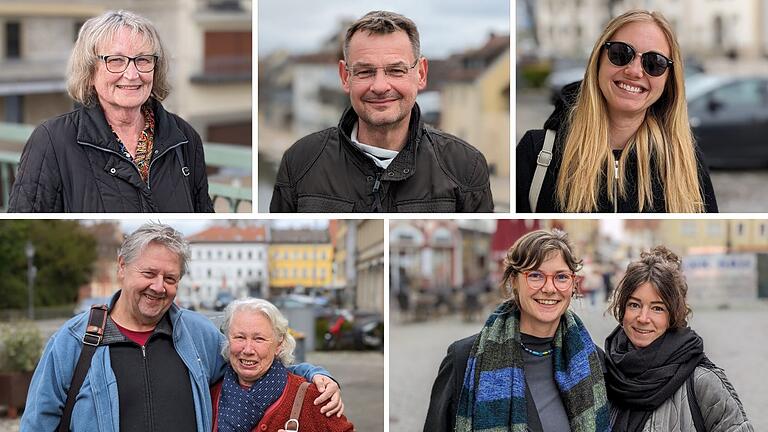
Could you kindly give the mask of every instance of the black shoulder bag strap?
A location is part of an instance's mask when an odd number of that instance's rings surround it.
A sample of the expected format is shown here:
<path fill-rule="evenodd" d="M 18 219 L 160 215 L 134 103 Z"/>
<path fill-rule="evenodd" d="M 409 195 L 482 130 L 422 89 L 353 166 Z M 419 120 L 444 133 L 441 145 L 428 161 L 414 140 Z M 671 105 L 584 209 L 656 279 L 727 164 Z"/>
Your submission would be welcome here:
<path fill-rule="evenodd" d="M 106 305 L 92 305 L 85 334 L 83 338 L 83 345 L 79 359 L 75 369 L 68 393 L 61 421 L 57 429 L 58 432 L 65 432 L 69 431 L 69 426 L 76 397 L 83 383 L 91 364 L 91 360 L 95 352 L 96 348 L 102 341 L 106 320 L 108 308 Z"/>
<path fill-rule="evenodd" d="M 694 379 L 695 369 L 689 376 L 687 380 L 686 379 L 687 396 L 691 413 L 696 432 L 707 432 L 705 425 L 703 416 L 695 394 L 694 385 Z"/>

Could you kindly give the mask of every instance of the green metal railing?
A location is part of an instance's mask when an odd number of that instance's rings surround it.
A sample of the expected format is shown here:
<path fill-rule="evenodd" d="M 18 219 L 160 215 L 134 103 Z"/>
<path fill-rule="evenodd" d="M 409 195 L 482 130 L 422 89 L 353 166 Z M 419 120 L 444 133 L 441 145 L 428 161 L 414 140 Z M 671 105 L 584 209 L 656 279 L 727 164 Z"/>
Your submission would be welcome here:
<path fill-rule="evenodd" d="M 217 143 L 204 143 L 206 166 L 223 169 L 235 169 L 239 172 L 247 173 L 246 184 L 242 184 L 244 179 L 239 176 L 232 178 L 217 174 L 209 177 L 209 193 L 214 203 L 222 199 L 226 201 L 230 212 L 236 212 L 241 204 L 253 202 L 252 188 L 250 182 L 252 172 L 252 149 L 248 147 Z M 14 176 L 18 168 L 21 152 L 5 151 L 0 150 L 0 211 L 5 212 L 9 204 L 9 196 Z M 28 125 L 0 123 L 0 142 L 22 145 L 26 142 L 35 127 Z"/>

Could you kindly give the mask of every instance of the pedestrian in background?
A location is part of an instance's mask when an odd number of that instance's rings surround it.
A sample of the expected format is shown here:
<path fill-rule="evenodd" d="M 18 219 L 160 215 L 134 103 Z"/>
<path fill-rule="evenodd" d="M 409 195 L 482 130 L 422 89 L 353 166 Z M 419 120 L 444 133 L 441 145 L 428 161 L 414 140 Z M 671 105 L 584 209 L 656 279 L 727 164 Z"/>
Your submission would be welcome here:
<path fill-rule="evenodd" d="M 170 93 L 168 73 L 170 55 L 166 53 L 156 28 L 148 19 L 127 11 L 109 11 L 85 22 L 79 32 L 68 66 L 67 92 L 78 105 L 74 111 L 45 121 L 33 131 L 23 150 L 18 171 L 10 195 L 9 212 L 152 212 L 214 212 L 209 192 L 201 137 L 187 122 L 164 109 L 162 102 Z"/>
<path fill-rule="evenodd" d="M 683 62 L 678 43 L 669 23 L 660 13 L 633 9 L 610 21 L 595 44 L 588 62 L 583 81 L 565 87 L 553 113 L 541 129 L 527 131 L 517 146 L 517 192 L 516 207 L 518 212 L 668 212 L 685 213 L 718 212 L 717 203 L 707 168 L 695 143 L 689 122 L 685 95 Z"/>
<path fill-rule="evenodd" d="M 479 334 L 455 342 L 449 347 L 433 386 L 424 431 L 521 430 L 540 431 L 605 432 L 609 431 L 609 409 L 605 388 L 602 366 L 598 351 L 580 318 L 568 308 L 577 288 L 576 275 L 583 262 L 574 254 L 565 232 L 532 231 L 518 239 L 507 253 L 501 286 L 506 300 L 490 316 Z"/>
<path fill-rule="evenodd" d="M 620 324 L 605 340 L 606 383 L 612 410 L 611 416 L 614 432 L 646 432 L 655 431 L 678 432 L 749 432 L 753 430 L 735 390 L 728 380 L 724 371 L 713 364 L 705 355 L 702 338 L 688 327 L 687 319 L 691 312 L 686 300 L 688 288 L 682 273 L 680 258 L 663 246 L 658 246 L 628 266 L 626 273 L 617 288 L 610 309 Z"/>

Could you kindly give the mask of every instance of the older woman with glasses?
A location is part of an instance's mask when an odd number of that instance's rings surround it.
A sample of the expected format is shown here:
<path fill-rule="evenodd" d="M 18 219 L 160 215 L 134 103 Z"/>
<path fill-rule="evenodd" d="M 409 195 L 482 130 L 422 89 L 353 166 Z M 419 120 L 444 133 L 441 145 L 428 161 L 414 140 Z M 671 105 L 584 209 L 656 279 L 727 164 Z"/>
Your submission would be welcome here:
<path fill-rule="evenodd" d="M 147 19 L 126 11 L 110 11 L 86 21 L 80 31 L 69 61 L 67 91 L 78 104 L 74 111 L 48 120 L 34 130 L 23 151 L 17 175 L 11 191 L 9 212 L 213 212 L 213 206 L 209 194 L 202 143 L 198 133 L 185 121 L 164 109 L 161 103 L 169 94 L 168 59 L 156 29 Z"/>
<path fill-rule="evenodd" d="M 610 309 L 620 324 L 605 340 L 606 384 L 612 408 L 613 432 L 687 431 L 708 432 L 748 432 L 753 430 L 735 390 L 726 377 L 724 371 L 713 364 L 705 355 L 702 338 L 687 326 L 687 318 L 691 311 L 686 303 L 687 286 L 680 267 L 681 260 L 665 247 L 659 246 L 647 253 L 643 253 L 640 260 L 630 264 L 614 295 Z"/>
<path fill-rule="evenodd" d="M 677 212 L 684 213 L 717 212 L 717 204 L 708 171 L 696 146 L 689 123 L 684 88 L 683 62 L 678 43 L 669 23 L 660 13 L 635 10 L 623 14 L 610 21 L 593 48 L 583 81 L 565 87 L 553 113 L 544 125 L 544 129 L 527 131 L 517 146 L 517 212 Z"/>
<path fill-rule="evenodd" d="M 502 288 L 508 300 L 500 305 L 488 319 L 479 334 L 452 343 L 441 365 L 433 387 L 424 431 L 459 431 L 486 430 L 604 432 L 609 430 L 609 409 L 600 358 L 597 349 L 582 322 L 568 307 L 577 287 L 576 273 L 581 267 L 581 261 L 574 254 L 564 232 L 533 231 L 518 239 L 507 253 Z"/>

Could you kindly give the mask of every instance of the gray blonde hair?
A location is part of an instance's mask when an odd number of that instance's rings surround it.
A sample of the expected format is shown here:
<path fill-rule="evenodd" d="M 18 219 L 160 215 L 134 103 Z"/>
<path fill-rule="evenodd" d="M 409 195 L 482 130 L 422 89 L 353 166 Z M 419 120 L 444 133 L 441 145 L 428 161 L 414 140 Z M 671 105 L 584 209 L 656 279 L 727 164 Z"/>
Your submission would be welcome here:
<path fill-rule="evenodd" d="M 348 56 L 350 41 L 354 34 L 361 31 L 365 31 L 371 34 L 382 35 L 389 34 L 399 31 L 404 31 L 408 37 L 412 47 L 412 51 L 414 55 L 414 59 L 420 59 L 420 43 L 418 30 L 414 22 L 403 15 L 387 11 L 371 11 L 353 23 L 347 30 L 343 47 L 344 62 L 348 61 Z"/>
<path fill-rule="evenodd" d="M 92 106 L 98 104 L 98 98 L 93 85 L 93 79 L 100 60 L 97 56 L 111 54 L 98 51 L 101 45 L 112 40 L 120 29 L 125 28 L 129 29 L 132 37 L 140 36 L 150 45 L 153 55 L 158 56 L 155 68 L 151 96 L 159 101 L 163 101 L 170 92 L 170 85 L 168 81 L 168 63 L 164 47 L 154 24 L 147 19 L 129 11 L 120 10 L 116 11 L 108 11 L 101 15 L 87 20 L 80 30 L 68 63 L 67 93 L 77 102 L 86 106 Z"/>
<path fill-rule="evenodd" d="M 551 232 L 540 230 L 527 233 L 520 238 L 510 247 L 504 260 L 504 272 L 500 287 L 503 298 L 507 298 L 519 305 L 519 298 L 518 289 L 514 279 L 523 272 L 536 269 L 554 253 L 560 253 L 569 269 L 574 273 L 580 271 L 583 262 L 575 254 L 566 233 L 554 228 Z"/>
<path fill-rule="evenodd" d="M 226 337 L 221 353 L 225 359 L 229 360 L 229 348 L 230 346 L 228 334 L 232 319 L 237 312 L 246 312 L 261 313 L 270 321 L 274 334 L 277 339 L 282 341 L 282 346 L 277 355 L 277 359 L 284 365 L 291 365 L 294 361 L 294 350 L 296 346 L 296 342 L 293 336 L 289 333 L 288 321 L 275 305 L 266 300 L 248 297 L 231 302 L 224 310 L 224 319 L 221 326 L 221 330 Z"/>
<path fill-rule="evenodd" d="M 118 258 L 122 258 L 127 263 L 133 262 L 144 250 L 151 243 L 158 244 L 163 246 L 178 256 L 180 264 L 181 278 L 187 273 L 190 259 L 190 252 L 188 243 L 180 232 L 167 225 L 158 223 L 146 223 L 125 238 L 118 252 Z"/>

